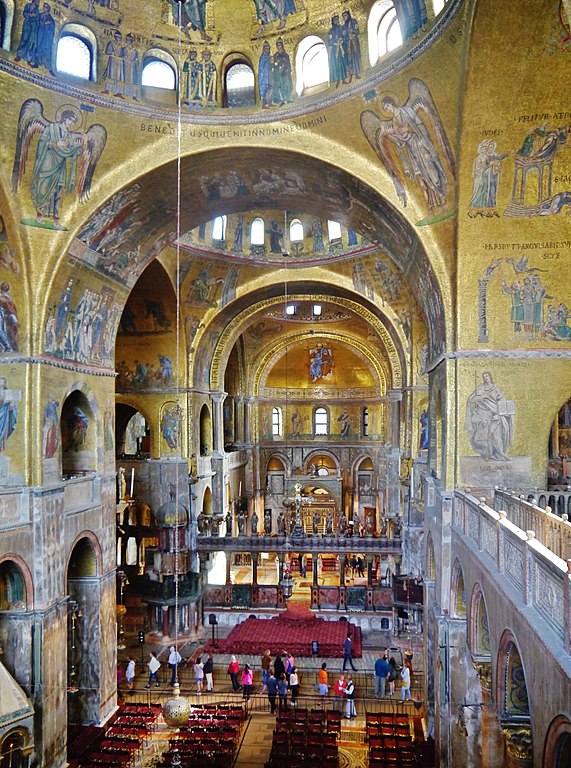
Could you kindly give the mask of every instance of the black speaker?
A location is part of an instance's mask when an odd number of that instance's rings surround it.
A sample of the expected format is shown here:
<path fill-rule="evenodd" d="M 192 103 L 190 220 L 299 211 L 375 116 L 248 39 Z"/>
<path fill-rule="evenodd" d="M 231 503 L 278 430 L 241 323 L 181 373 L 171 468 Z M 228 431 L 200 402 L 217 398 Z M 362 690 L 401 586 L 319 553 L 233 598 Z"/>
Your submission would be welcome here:
<path fill-rule="evenodd" d="M 209 616 L 209 625 L 217 625 L 218 623 L 216 614 L 210 613 Z"/>

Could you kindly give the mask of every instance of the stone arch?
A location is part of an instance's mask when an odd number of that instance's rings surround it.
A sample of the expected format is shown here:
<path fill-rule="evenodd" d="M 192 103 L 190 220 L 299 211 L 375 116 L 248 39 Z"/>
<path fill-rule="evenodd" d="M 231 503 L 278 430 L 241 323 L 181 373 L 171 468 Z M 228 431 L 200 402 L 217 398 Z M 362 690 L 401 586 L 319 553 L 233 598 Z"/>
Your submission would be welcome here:
<path fill-rule="evenodd" d="M 339 470 L 339 461 L 336 455 L 331 450 L 317 448 L 305 457 L 304 468 L 305 473 L 311 474 L 311 469 L 314 463 L 322 458 L 326 458 L 330 459 L 334 466 L 336 474 Z"/>
<path fill-rule="evenodd" d="M 30 732 L 27 728 L 17 727 L 9 730 L 4 734 L 0 740 L 0 768 L 25 768 L 29 764 L 28 759 L 33 749 L 33 740 Z"/>
<path fill-rule="evenodd" d="M 451 606 L 450 613 L 453 618 L 467 619 L 467 605 L 464 578 L 462 567 L 458 559 L 456 560 L 452 569 L 451 590 L 450 602 Z"/>
<path fill-rule="evenodd" d="M 543 768 L 565 768 L 571 764 L 571 720 L 565 715 L 558 715 L 551 723 L 548 729 L 544 747 L 543 764 Z"/>
<path fill-rule="evenodd" d="M 469 626 L 470 630 L 469 639 L 470 646 L 473 655 L 480 656 L 491 656 L 491 649 L 490 634 L 487 609 L 484 595 L 480 584 L 476 583 L 473 589 L 470 603 Z"/>
<path fill-rule="evenodd" d="M 95 397 L 85 384 L 78 382 L 67 393 L 62 404 L 60 425 L 61 431 L 62 461 L 62 473 L 64 477 L 83 475 L 92 472 L 97 472 L 100 459 L 102 459 L 98 438 L 101 414 Z"/>
<path fill-rule="evenodd" d="M 100 542 L 94 533 L 90 531 L 84 531 L 76 537 L 69 550 L 66 572 L 68 578 L 82 578 L 95 577 L 102 572 L 102 552 Z"/>
<path fill-rule="evenodd" d="M 497 680 L 496 684 L 498 705 L 501 717 L 508 719 L 512 716 L 523 717 L 530 717 L 530 712 L 524 664 L 520 654 L 516 638 L 510 630 L 505 630 L 501 638 L 498 651 L 497 668 Z"/>
<path fill-rule="evenodd" d="M 200 435 L 199 446 L 200 444 L 200 455 L 205 456 L 212 453 L 214 436 L 213 435 L 213 421 L 211 411 L 207 404 L 203 404 L 200 411 L 199 423 Z"/>
<path fill-rule="evenodd" d="M 34 602 L 33 583 L 33 577 L 25 561 L 19 556 L 13 553 L 8 552 L 0 556 L 0 610 L 32 610 Z M 9 601 L 21 603 L 21 607 L 13 608 L 9 608 L 5 607 L 4 592 L 3 582 L 5 577 L 11 576 L 12 571 L 16 579 L 20 582 L 17 588 L 19 597 L 17 601 Z M 13 568 L 9 568 L 12 564 Z"/>

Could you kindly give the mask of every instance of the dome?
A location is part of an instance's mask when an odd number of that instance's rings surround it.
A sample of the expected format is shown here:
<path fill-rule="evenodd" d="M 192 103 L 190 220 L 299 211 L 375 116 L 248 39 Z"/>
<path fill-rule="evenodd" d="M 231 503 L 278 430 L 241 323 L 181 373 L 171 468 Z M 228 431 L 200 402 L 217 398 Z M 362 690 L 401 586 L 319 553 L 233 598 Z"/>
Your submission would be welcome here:
<path fill-rule="evenodd" d="M 189 520 L 188 510 L 182 504 L 178 504 L 171 496 L 171 499 L 160 506 L 156 513 L 156 522 L 158 527 L 165 527 L 184 526 L 188 524 Z"/>

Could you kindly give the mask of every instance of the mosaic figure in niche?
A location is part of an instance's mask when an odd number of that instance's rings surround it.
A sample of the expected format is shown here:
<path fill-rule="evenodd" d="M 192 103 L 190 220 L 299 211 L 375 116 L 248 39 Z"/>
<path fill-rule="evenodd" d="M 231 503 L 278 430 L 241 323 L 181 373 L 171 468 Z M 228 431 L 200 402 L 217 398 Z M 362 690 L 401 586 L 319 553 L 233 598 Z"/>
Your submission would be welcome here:
<path fill-rule="evenodd" d="M 111 93 L 120 98 L 124 98 L 125 84 L 125 49 L 122 43 L 122 34 L 116 29 L 112 39 L 107 44 L 105 51 L 107 58 L 106 66 L 103 75 L 103 79 L 105 86 L 103 93 Z"/>
<path fill-rule="evenodd" d="M 344 438 L 349 436 L 350 431 L 352 423 L 352 421 L 350 416 L 345 409 L 338 418 L 337 420 L 341 425 L 341 429 L 340 436 Z"/>
<path fill-rule="evenodd" d="M 215 103 L 217 98 L 217 73 L 216 66 L 212 60 L 210 51 L 204 50 L 202 56 L 202 72 L 201 97 L 203 102 L 210 103 Z"/>
<path fill-rule="evenodd" d="M 336 88 L 341 83 L 347 82 L 347 62 L 346 37 L 344 28 L 340 23 L 339 15 L 335 14 L 331 19 L 331 27 L 327 34 L 327 46 L 329 65 L 329 76 L 331 84 L 335 84 Z"/>
<path fill-rule="evenodd" d="M 465 427 L 472 447 L 477 454 L 487 460 L 505 461 L 509 459 L 507 454 L 513 435 L 515 408 L 514 402 L 506 400 L 500 389 L 494 382 L 491 373 L 487 371 L 482 374 L 482 383 L 476 386 L 473 392 L 469 397 L 466 404 Z"/>
<path fill-rule="evenodd" d="M 52 458 L 56 455 L 59 445 L 59 419 L 58 412 L 59 402 L 50 397 L 44 409 L 43 431 L 44 439 L 44 458 L 48 459 Z"/>
<path fill-rule="evenodd" d="M 478 146 L 477 155 L 473 165 L 473 192 L 469 207 L 485 212 L 489 215 L 499 216 L 496 210 L 497 192 L 499 181 L 502 161 L 507 157 L 509 153 L 497 154 L 496 142 L 491 140 L 484 140 Z"/>
<path fill-rule="evenodd" d="M 169 448 L 173 450 L 177 449 L 179 444 L 179 434 L 180 412 L 180 408 L 176 405 L 165 410 L 161 423 L 161 432 L 163 437 Z"/>
<path fill-rule="evenodd" d="M 331 378 L 332 374 L 333 363 L 332 354 L 330 348 L 325 346 L 320 341 L 315 347 L 309 350 L 310 362 L 310 367 L 309 372 L 311 381 L 314 382 L 320 379 L 326 379 Z"/>
<path fill-rule="evenodd" d="M 16 304 L 10 293 L 10 285 L 7 281 L 3 281 L 0 285 L 0 352 L 5 352 L 18 351 L 18 325 L 19 327 Z"/>
<path fill-rule="evenodd" d="M 81 407 L 77 405 L 74 405 L 71 412 L 68 417 L 67 424 L 67 443 L 65 450 L 73 449 L 77 451 L 85 445 L 87 438 L 87 433 L 89 425 L 89 419 Z"/>
<path fill-rule="evenodd" d="M 443 158 L 454 177 L 455 161 L 441 120 L 429 90 L 422 80 L 414 78 L 409 81 L 409 97 L 401 106 L 389 94 L 380 98 L 381 109 L 390 117 L 384 120 L 369 109 L 361 113 L 361 127 L 371 145 L 391 176 L 396 192 L 405 208 L 408 202 L 406 180 L 414 181 L 422 192 L 427 208 L 434 217 L 438 211 L 444 213 L 448 203 L 449 184 L 443 162 Z M 433 142 L 432 135 L 436 136 L 437 144 Z"/>
<path fill-rule="evenodd" d="M 281 106 L 292 101 L 292 92 L 293 88 L 291 71 L 292 73 L 290 57 L 285 49 L 282 38 L 278 38 L 276 45 L 276 51 L 273 55 L 272 62 L 273 92 L 272 91 L 273 104 Z"/>
<path fill-rule="evenodd" d="M 357 20 L 353 18 L 350 11 L 346 10 L 342 14 L 344 33 L 346 44 L 346 48 L 347 78 L 350 83 L 354 76 L 356 79 L 360 79 L 362 62 L 359 38 L 359 29 Z"/>
<path fill-rule="evenodd" d="M 134 100 L 138 100 L 139 92 L 139 71 L 140 67 L 139 54 L 134 45 L 134 37 L 130 32 L 125 39 L 126 45 L 123 50 L 124 56 L 124 95 L 131 96 Z"/>
<path fill-rule="evenodd" d="M 428 449 L 429 445 L 429 416 L 428 412 L 425 408 L 421 413 L 419 418 L 420 424 L 420 450 Z"/>
<path fill-rule="evenodd" d="M 26 161 L 34 135 L 39 135 L 30 184 L 30 194 L 36 210 L 36 218 L 33 222 L 25 220 L 21 223 L 55 229 L 64 229 L 59 222 L 61 199 L 66 192 L 70 193 L 76 186 L 80 202 L 84 202 L 89 195 L 94 171 L 105 146 L 107 138 L 107 130 L 100 124 L 92 124 L 85 133 L 79 132 L 83 118 L 81 112 L 73 105 L 64 105 L 57 110 L 55 122 L 49 121 L 44 117 L 42 102 L 36 99 L 28 99 L 23 103 L 19 113 L 17 142 L 12 175 L 13 193 L 17 192 L 25 172 Z"/>
<path fill-rule="evenodd" d="M 6 447 L 7 441 L 16 428 L 18 414 L 16 400 L 19 399 L 18 394 L 8 389 L 6 377 L 0 376 L 0 453 L 3 453 Z"/>
<path fill-rule="evenodd" d="M 24 6 L 23 13 L 24 18 L 20 40 L 17 50 L 15 61 L 18 62 L 23 59 L 27 61 L 32 66 L 35 59 L 37 47 L 40 11 L 40 5 L 39 0 L 32 0 Z"/>
<path fill-rule="evenodd" d="M 197 104 L 201 99 L 201 88 L 203 68 L 202 64 L 198 61 L 196 49 L 190 49 L 186 60 L 183 65 L 183 72 L 186 76 L 185 85 L 185 96 L 184 101 L 188 104 Z"/>
<path fill-rule="evenodd" d="M 271 107 L 273 89 L 272 84 L 273 79 L 272 70 L 272 59 L 270 51 L 270 45 L 268 41 L 264 41 L 262 48 L 262 52 L 258 64 L 258 87 L 260 100 L 263 109 L 267 109 Z"/>

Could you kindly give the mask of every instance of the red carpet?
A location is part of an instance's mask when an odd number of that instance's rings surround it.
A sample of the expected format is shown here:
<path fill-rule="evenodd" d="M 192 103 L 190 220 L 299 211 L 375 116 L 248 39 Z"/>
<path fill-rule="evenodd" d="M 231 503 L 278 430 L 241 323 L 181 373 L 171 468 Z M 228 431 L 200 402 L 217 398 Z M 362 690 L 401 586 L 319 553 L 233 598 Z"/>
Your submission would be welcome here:
<path fill-rule="evenodd" d="M 293 605 L 280 616 L 268 619 L 249 618 L 233 628 L 227 638 L 219 640 L 217 646 L 213 646 L 211 641 L 202 649 L 201 653 L 217 653 L 261 655 L 265 649 L 269 648 L 273 656 L 285 650 L 297 657 L 312 657 L 311 643 L 316 640 L 319 644 L 318 653 L 319 657 L 343 658 L 343 642 L 349 629 L 352 636 L 353 657 L 360 658 L 362 654 L 361 628 L 346 621 L 328 621 L 314 617 L 305 605 Z"/>

